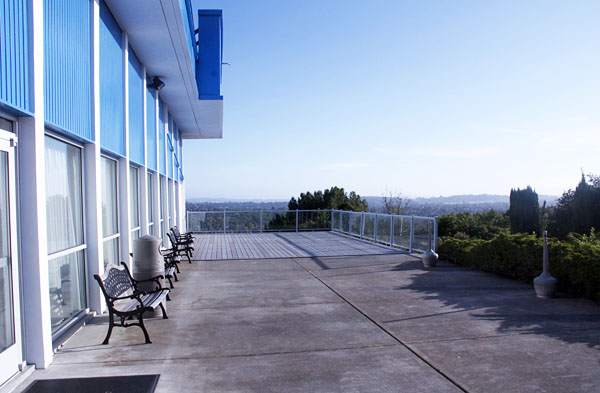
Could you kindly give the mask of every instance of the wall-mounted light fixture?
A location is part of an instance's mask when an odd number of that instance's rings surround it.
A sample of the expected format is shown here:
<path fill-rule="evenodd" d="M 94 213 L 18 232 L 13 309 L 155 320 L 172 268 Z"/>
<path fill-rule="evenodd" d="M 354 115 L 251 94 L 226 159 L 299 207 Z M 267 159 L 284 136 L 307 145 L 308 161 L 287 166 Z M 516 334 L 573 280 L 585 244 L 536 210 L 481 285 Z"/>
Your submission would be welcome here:
<path fill-rule="evenodd" d="M 152 89 L 159 90 L 161 90 L 165 85 L 165 84 L 159 77 L 155 76 L 148 79 L 147 84 L 148 87 Z"/>

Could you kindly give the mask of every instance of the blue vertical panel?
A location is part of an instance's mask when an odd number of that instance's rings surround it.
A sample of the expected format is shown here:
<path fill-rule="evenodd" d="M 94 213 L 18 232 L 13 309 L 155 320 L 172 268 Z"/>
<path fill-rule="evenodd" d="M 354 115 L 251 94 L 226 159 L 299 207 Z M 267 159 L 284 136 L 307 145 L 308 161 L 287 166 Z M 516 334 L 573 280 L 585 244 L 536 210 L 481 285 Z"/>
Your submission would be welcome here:
<path fill-rule="evenodd" d="M 29 50 L 28 23 L 28 11 L 27 2 L 20 0 L 0 0 L 0 102 L 24 112 L 32 112 L 30 101 L 29 66 L 28 54 Z"/>
<path fill-rule="evenodd" d="M 222 10 L 198 10 L 198 58 L 196 64 L 196 79 L 200 100 L 222 100 L 220 87 L 221 83 L 222 59 Z"/>
<path fill-rule="evenodd" d="M 128 101 L 129 105 L 129 148 L 130 160 L 140 165 L 144 165 L 144 144 L 143 121 L 143 96 L 144 92 L 142 66 L 140 62 L 137 58 L 131 47 L 129 45 L 128 54 L 128 89 L 129 97 Z"/>
<path fill-rule="evenodd" d="M 167 157 L 167 174 L 170 179 L 173 179 L 173 151 L 172 134 L 170 131 L 167 135 L 167 151 L 166 149 Z"/>
<path fill-rule="evenodd" d="M 63 2 L 58 2 L 51 0 L 44 0 L 44 105 L 46 122 L 66 132 L 88 141 L 94 141 L 94 133 L 92 123 L 93 116 L 92 93 L 92 62 L 90 2 L 71 0 Z"/>
<path fill-rule="evenodd" d="M 178 151 L 179 131 L 177 126 L 175 124 L 173 135 L 174 158 L 174 165 L 173 163 L 174 171 L 174 181 L 178 181 L 179 178 L 178 173 L 180 165 L 179 160 Z"/>
<path fill-rule="evenodd" d="M 159 158 L 158 162 L 159 166 L 159 173 L 166 176 L 165 145 L 165 124 L 167 121 L 167 115 L 162 101 L 159 97 L 159 128 L 158 132 L 159 154 Z"/>
<path fill-rule="evenodd" d="M 156 133 L 156 116 L 155 95 L 153 90 L 146 88 L 146 101 L 147 105 L 146 107 L 147 121 L 146 125 L 147 127 L 146 135 L 147 151 L 147 168 L 157 172 L 157 157 L 156 150 L 157 146 Z"/>
<path fill-rule="evenodd" d="M 178 155 L 180 165 L 179 172 L 179 181 L 183 181 L 183 158 L 182 153 L 183 155 L 182 148 L 182 141 L 180 138 L 178 145 L 179 154 Z"/>
<path fill-rule="evenodd" d="M 101 146 L 106 149 L 121 156 L 125 156 L 124 109 L 124 77 L 122 35 L 121 30 L 104 2 L 100 1 L 100 21 L 99 25 L 100 35 L 99 75 L 100 81 L 100 114 Z"/>
<path fill-rule="evenodd" d="M 191 59 L 194 64 L 197 57 L 197 49 L 195 41 L 195 30 L 193 18 L 192 7 L 190 0 L 179 0 L 182 19 L 184 22 L 184 30 L 186 34 L 186 38 L 188 42 L 188 47 Z"/>

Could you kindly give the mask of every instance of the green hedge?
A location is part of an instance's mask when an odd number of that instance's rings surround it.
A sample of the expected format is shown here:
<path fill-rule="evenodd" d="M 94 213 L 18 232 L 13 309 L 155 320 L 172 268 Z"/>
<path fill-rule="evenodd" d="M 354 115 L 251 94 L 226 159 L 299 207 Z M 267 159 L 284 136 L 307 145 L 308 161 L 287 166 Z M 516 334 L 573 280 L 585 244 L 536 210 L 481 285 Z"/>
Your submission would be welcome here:
<path fill-rule="evenodd" d="M 489 240 L 475 239 L 464 240 L 453 238 L 447 239 L 440 244 L 438 251 L 441 258 L 464 266 L 489 272 L 531 283 L 535 277 L 541 273 L 542 267 L 542 239 L 534 235 L 516 234 L 512 235 L 500 234 Z M 571 235 L 565 240 L 548 239 L 550 268 L 551 274 L 559 279 L 559 291 L 565 292 L 578 297 L 585 297 L 600 302 L 600 240 L 593 231 L 589 236 Z"/>

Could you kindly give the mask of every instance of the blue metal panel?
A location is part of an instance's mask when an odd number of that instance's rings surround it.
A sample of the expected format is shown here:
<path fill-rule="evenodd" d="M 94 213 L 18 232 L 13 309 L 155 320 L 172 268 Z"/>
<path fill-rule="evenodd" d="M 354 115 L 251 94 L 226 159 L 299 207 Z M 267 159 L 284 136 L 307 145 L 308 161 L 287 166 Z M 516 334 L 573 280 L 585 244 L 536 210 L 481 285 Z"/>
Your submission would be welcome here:
<path fill-rule="evenodd" d="M 147 113 L 147 129 L 146 133 L 147 153 L 147 168 L 157 172 L 157 155 L 156 150 L 157 146 L 156 133 L 156 115 L 155 96 L 152 90 L 147 88 L 146 91 Z"/>
<path fill-rule="evenodd" d="M 130 45 L 128 51 L 128 89 L 129 97 L 128 101 L 129 105 L 129 148 L 130 160 L 140 165 L 144 165 L 144 143 L 143 120 L 143 95 L 144 93 L 142 65 L 135 55 Z"/>
<path fill-rule="evenodd" d="M 174 168 L 173 161 L 173 150 L 174 152 L 172 141 L 171 133 L 167 133 L 167 147 L 168 147 L 166 151 L 167 155 L 167 174 L 170 179 L 173 179 L 173 166 Z"/>
<path fill-rule="evenodd" d="M 182 153 L 183 155 L 182 148 L 182 142 L 181 138 L 178 142 L 178 148 L 179 154 L 178 152 L 179 164 L 179 173 L 180 173 L 179 177 L 179 181 L 183 181 L 183 158 Z"/>
<path fill-rule="evenodd" d="M 100 114 L 101 146 L 106 149 L 118 155 L 125 156 L 124 109 L 124 76 L 122 34 L 121 30 L 104 2 L 100 1 L 100 21 L 99 25 L 100 35 L 99 77 L 100 81 Z"/>
<path fill-rule="evenodd" d="M 198 56 L 197 51 L 197 47 L 195 41 L 195 30 L 192 11 L 191 0 L 180 0 L 180 9 L 185 26 L 187 21 L 187 26 L 184 27 L 188 44 L 191 59 L 194 64 Z"/>
<path fill-rule="evenodd" d="M 167 122 L 167 114 L 164 108 L 164 105 L 161 99 L 159 97 L 159 128 L 158 132 L 159 154 L 159 161 L 158 159 L 159 167 L 159 174 L 166 175 L 165 139 L 165 125 Z"/>
<path fill-rule="evenodd" d="M 179 148 L 178 150 L 179 143 L 179 131 L 177 126 L 175 124 L 173 135 L 174 156 L 174 162 L 175 172 L 177 172 L 177 168 L 181 167 L 180 166 L 179 159 Z M 179 176 L 175 175 L 176 179 L 177 178 Z"/>
<path fill-rule="evenodd" d="M 67 133 L 89 141 L 94 141 L 92 94 L 92 78 L 91 17 L 90 2 L 70 0 L 63 2 L 58 2 L 51 0 L 44 0 L 44 98 L 45 122 Z"/>
<path fill-rule="evenodd" d="M 198 10 L 198 59 L 196 63 L 196 78 L 199 94 L 199 99 L 204 100 L 222 100 L 220 85 L 221 87 L 223 29 L 222 28 L 222 10 Z"/>
<path fill-rule="evenodd" d="M 0 0 L 0 103 L 4 104 L 23 112 L 32 113 L 30 94 L 29 71 L 29 61 L 28 57 L 29 47 L 28 24 L 28 11 L 27 2 L 20 0 Z"/>

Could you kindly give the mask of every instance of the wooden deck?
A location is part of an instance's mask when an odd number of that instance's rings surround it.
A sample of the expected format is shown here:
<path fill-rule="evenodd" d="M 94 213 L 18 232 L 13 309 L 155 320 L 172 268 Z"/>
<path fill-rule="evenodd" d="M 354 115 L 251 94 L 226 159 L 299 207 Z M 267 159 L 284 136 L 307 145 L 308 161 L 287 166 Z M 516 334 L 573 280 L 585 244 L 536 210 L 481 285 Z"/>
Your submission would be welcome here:
<path fill-rule="evenodd" d="M 305 257 L 348 256 L 401 253 L 401 251 L 331 232 L 295 232 L 293 233 L 239 233 L 217 234 L 196 234 L 194 260 L 256 259 Z"/>

